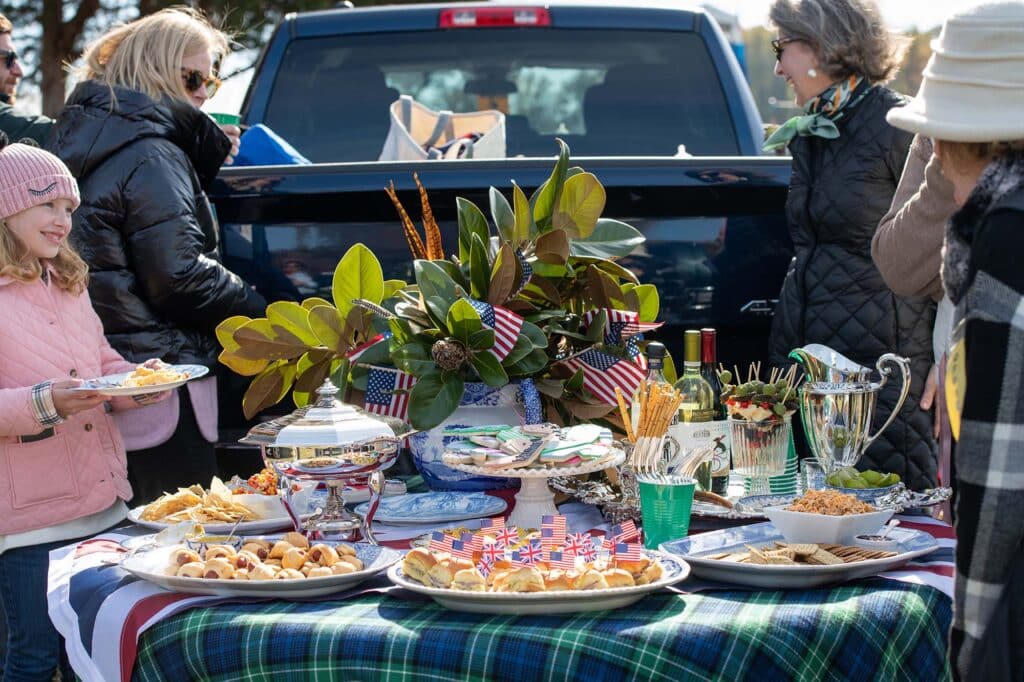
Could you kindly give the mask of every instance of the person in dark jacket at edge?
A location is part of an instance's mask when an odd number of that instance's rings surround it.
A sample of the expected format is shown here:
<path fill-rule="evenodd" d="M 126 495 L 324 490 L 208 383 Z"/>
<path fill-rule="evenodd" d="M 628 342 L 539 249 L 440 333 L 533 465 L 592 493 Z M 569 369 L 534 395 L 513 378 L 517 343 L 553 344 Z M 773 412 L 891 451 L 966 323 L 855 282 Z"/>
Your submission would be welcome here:
<path fill-rule="evenodd" d="M 932 359 L 930 341 L 936 305 L 928 297 L 904 298 L 891 293 L 871 259 L 871 241 L 881 218 L 888 210 L 905 163 L 912 135 L 887 125 L 885 113 L 906 103 L 903 97 L 882 86 L 898 67 L 905 44 L 887 31 L 876 4 L 869 0 L 775 0 L 769 18 L 779 34 L 773 45 L 778 59 L 775 72 L 792 86 L 805 113 L 786 122 L 765 141 L 766 151 L 788 146 L 794 161 L 786 212 L 796 254 L 783 284 L 770 335 L 770 361 L 777 366 L 788 364 L 790 350 L 812 343 L 823 344 L 870 368 L 883 353 L 892 352 L 910 359 L 912 372 L 910 394 L 898 417 L 861 458 L 858 467 L 898 473 L 909 488 L 921 490 L 937 485 L 937 456 L 930 415 L 919 404 Z M 899 378 L 881 390 L 873 423 L 882 425 L 898 402 Z M 797 446 L 805 450 L 804 438 L 796 437 Z"/>
<path fill-rule="evenodd" d="M 1024 2 L 988 3 L 960 11 L 947 19 L 934 46 L 918 97 L 904 110 L 888 114 L 891 125 L 931 138 L 944 175 L 952 182 L 954 201 L 959 207 L 946 226 L 941 274 L 944 290 L 955 307 L 945 387 L 952 431 L 958 440 L 954 455 L 957 487 L 956 514 L 956 579 L 949 655 L 954 679 L 991 682 L 1024 681 L 1024 494 L 1024 273 L 1019 260 L 1024 247 L 1024 63 Z"/>
<path fill-rule="evenodd" d="M 45 116 L 19 114 L 14 109 L 17 96 L 16 92 L 19 83 L 23 76 L 20 59 L 13 45 L 13 25 L 6 16 L 0 14 L 0 131 L 6 133 L 11 142 L 30 137 L 40 145 L 44 145 L 53 125 L 53 120 Z"/>
<path fill-rule="evenodd" d="M 111 345 L 125 357 L 137 361 L 156 356 L 175 364 L 200 364 L 215 370 L 219 347 L 213 331 L 218 323 L 233 315 L 262 316 L 266 304 L 262 296 L 220 263 L 217 224 L 205 191 L 237 144 L 200 107 L 219 85 L 214 66 L 228 51 L 228 38 L 192 9 L 167 9 L 110 30 L 85 49 L 79 82 L 58 118 L 48 148 L 63 159 L 79 182 L 83 203 L 74 218 L 75 245 L 90 267 L 89 291 Z M 208 485 L 216 470 L 217 406 L 215 377 L 189 382 L 165 408 L 158 405 L 137 410 L 132 420 L 118 421 L 128 452 L 129 479 L 135 492 L 133 503 L 150 502 L 163 492 L 194 484 Z"/>

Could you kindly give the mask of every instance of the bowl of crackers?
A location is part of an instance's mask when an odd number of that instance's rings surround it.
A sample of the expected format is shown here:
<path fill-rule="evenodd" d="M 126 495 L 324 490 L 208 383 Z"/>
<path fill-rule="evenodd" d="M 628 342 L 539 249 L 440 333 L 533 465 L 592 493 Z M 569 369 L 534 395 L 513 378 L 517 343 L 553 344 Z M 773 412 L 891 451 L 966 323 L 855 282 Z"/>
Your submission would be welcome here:
<path fill-rule="evenodd" d="M 789 543 L 818 543 L 851 544 L 857 535 L 877 533 L 893 514 L 893 510 L 881 510 L 854 497 L 834 490 L 811 490 L 788 505 L 764 508 L 764 513 Z"/>

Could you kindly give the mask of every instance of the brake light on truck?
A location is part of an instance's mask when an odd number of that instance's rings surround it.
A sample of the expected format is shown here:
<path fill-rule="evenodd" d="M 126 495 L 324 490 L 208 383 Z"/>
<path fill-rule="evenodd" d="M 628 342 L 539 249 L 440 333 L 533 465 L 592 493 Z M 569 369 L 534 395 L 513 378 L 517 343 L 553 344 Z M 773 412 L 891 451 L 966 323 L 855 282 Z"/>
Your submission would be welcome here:
<path fill-rule="evenodd" d="M 467 8 L 452 8 L 442 10 L 439 17 L 439 28 L 473 28 L 506 27 L 514 26 L 523 27 L 550 26 L 551 20 L 549 11 L 543 8 L 505 7 L 471 7 Z"/>

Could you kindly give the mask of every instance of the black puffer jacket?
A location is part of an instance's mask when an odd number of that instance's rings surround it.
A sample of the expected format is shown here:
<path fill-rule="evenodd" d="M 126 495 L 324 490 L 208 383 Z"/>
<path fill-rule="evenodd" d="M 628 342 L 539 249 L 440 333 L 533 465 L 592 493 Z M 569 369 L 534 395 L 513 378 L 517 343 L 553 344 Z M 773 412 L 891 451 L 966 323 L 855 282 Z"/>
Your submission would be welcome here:
<path fill-rule="evenodd" d="M 112 346 L 128 359 L 138 361 L 157 356 L 169 362 L 214 365 L 219 349 L 213 330 L 220 321 L 235 314 L 262 316 L 264 299 L 219 262 L 217 225 L 205 192 L 230 150 L 230 142 L 210 118 L 190 104 L 167 98 L 158 103 L 139 91 L 115 88 L 116 101 L 105 85 L 89 80 L 76 87 L 59 117 L 48 148 L 65 161 L 78 180 L 83 203 L 73 216 L 72 242 L 90 267 L 89 293 Z"/>
<path fill-rule="evenodd" d="M 864 365 L 874 367 L 879 356 L 890 351 L 911 359 L 913 380 L 910 394 L 898 418 L 868 450 L 858 466 L 899 473 L 909 487 L 919 489 L 936 485 L 937 465 L 936 445 L 931 434 L 931 416 L 917 407 L 932 363 L 931 338 L 935 306 L 930 300 L 899 298 L 889 290 L 871 259 L 871 241 L 880 220 L 889 209 L 913 136 L 888 125 L 884 116 L 890 108 L 905 103 L 899 95 L 877 85 L 838 124 L 841 136 L 831 141 L 817 137 L 797 137 L 791 143 L 793 170 L 786 211 L 796 254 L 781 291 L 771 334 L 771 361 L 777 365 L 789 364 L 789 350 L 811 343 L 821 343 Z M 873 431 L 889 417 L 898 397 L 899 377 L 880 394 L 873 424 Z"/>

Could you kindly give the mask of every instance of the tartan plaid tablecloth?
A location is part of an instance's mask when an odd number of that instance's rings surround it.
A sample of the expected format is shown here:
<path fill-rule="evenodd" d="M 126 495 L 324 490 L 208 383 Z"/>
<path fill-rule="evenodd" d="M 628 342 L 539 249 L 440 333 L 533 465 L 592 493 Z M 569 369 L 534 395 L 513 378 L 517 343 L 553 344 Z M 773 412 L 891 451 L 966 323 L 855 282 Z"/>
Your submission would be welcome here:
<path fill-rule="evenodd" d="M 407 680 L 673 680 L 940 680 L 948 677 L 945 640 L 952 613 L 949 598 L 931 587 L 874 579 L 836 588 L 780 592 L 721 592 L 651 595 L 634 606 L 620 610 L 560 616 L 489 616 L 448 611 L 430 602 L 372 594 L 343 602 L 232 604 L 193 609 L 155 625 L 140 640 L 133 680 Z"/>

